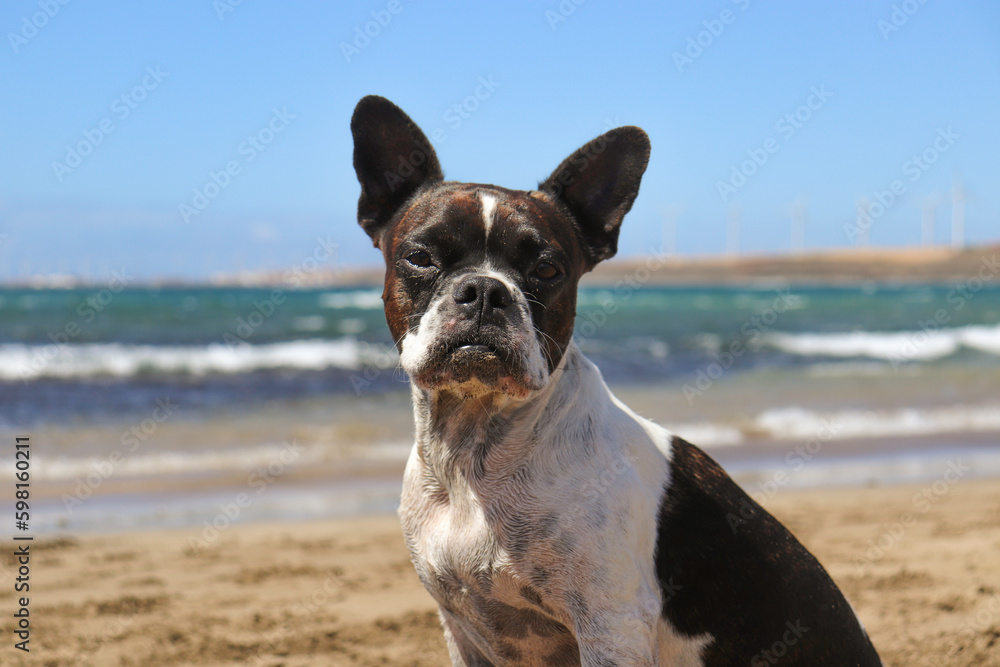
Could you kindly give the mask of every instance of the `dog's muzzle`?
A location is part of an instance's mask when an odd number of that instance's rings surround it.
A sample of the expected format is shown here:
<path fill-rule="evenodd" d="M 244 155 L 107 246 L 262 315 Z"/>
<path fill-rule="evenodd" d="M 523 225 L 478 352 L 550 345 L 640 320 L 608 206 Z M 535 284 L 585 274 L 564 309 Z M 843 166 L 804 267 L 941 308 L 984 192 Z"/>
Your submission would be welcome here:
<path fill-rule="evenodd" d="M 528 309 L 504 281 L 494 277 L 480 274 L 466 274 L 455 281 L 449 292 L 439 297 L 422 319 L 415 335 L 406 337 L 403 342 L 402 364 L 405 369 L 419 386 L 430 388 L 468 384 L 516 395 L 541 387 L 544 383 L 537 367 L 541 354 Z"/>

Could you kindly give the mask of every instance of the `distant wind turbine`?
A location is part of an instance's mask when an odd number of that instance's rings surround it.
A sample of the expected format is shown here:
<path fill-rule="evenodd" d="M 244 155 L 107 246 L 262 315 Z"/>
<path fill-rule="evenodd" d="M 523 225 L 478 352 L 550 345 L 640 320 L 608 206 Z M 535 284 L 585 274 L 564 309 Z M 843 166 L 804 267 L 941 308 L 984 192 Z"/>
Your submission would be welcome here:
<path fill-rule="evenodd" d="M 962 248 L 965 244 L 965 206 L 966 192 L 962 184 L 961 176 L 956 172 L 953 176 L 952 201 L 952 235 L 951 244 L 953 248 Z"/>

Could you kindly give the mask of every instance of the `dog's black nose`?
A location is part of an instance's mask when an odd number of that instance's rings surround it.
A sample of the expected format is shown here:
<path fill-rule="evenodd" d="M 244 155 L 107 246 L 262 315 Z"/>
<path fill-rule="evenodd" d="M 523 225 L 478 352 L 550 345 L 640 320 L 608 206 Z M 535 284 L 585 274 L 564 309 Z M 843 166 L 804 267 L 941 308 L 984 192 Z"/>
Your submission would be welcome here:
<path fill-rule="evenodd" d="M 481 313 L 485 316 L 491 314 L 496 310 L 504 311 L 513 304 L 513 298 L 510 292 L 503 282 L 492 277 L 471 275 L 463 278 L 456 285 L 453 291 L 453 298 L 455 302 L 462 310 L 472 313 Z"/>

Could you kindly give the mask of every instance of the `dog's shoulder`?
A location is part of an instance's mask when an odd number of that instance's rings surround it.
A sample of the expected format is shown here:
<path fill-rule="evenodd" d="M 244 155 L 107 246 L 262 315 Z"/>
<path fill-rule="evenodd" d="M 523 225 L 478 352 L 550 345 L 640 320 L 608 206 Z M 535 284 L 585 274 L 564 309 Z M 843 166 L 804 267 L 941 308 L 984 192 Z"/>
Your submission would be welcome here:
<path fill-rule="evenodd" d="M 663 614 L 683 635 L 710 635 L 716 639 L 705 649 L 706 664 L 752 664 L 777 642 L 787 650 L 786 664 L 801 664 L 806 655 L 810 664 L 877 665 L 881 663 L 854 611 L 816 558 L 777 520 L 743 491 L 709 455 L 681 438 L 673 436 L 669 452 L 670 472 L 661 503 L 657 536 L 656 567 L 663 597 Z"/>

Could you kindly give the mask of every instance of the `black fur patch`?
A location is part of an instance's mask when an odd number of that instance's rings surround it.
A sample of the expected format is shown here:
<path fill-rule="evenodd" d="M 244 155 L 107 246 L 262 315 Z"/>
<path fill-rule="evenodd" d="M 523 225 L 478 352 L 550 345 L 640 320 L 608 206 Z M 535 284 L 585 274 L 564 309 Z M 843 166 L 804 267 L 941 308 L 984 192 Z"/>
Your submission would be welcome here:
<path fill-rule="evenodd" d="M 706 665 L 769 664 L 764 652 L 777 647 L 782 667 L 797 665 L 881 665 L 877 653 L 845 598 L 813 555 L 781 524 L 756 503 L 703 451 L 675 436 L 671 466 L 671 482 L 664 495 L 659 521 L 656 566 L 664 600 L 662 615 L 683 635 L 694 636 L 709 633 L 714 639 L 701 653 Z"/>

